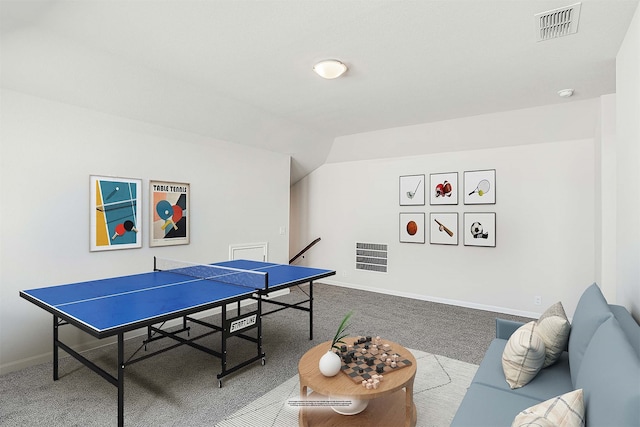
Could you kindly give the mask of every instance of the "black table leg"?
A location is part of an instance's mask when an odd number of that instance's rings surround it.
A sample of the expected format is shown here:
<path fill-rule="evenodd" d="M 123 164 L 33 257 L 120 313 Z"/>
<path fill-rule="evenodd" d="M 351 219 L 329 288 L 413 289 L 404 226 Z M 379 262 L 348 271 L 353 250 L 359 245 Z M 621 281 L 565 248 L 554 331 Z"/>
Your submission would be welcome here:
<path fill-rule="evenodd" d="M 309 296 L 309 317 L 310 315 L 309 326 L 310 330 L 309 332 L 310 340 L 313 340 L 313 281 L 310 281 Z"/>
<path fill-rule="evenodd" d="M 124 358 L 124 333 L 118 333 L 118 376 L 117 380 L 118 398 L 118 427 L 124 427 L 124 371 L 125 367 Z"/>
<path fill-rule="evenodd" d="M 53 316 L 53 381 L 58 380 L 59 376 L 58 369 L 58 330 L 59 324 L 57 316 Z"/>

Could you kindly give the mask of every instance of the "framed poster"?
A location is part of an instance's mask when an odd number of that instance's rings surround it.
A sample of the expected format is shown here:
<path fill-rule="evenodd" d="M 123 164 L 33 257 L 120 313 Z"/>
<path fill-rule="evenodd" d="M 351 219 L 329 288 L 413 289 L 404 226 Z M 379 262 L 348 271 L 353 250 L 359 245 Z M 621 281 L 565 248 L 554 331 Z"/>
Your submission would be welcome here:
<path fill-rule="evenodd" d="M 425 213 L 400 213 L 399 229 L 400 237 L 400 242 L 409 243 L 425 243 L 425 229 L 424 225 L 425 217 Z"/>
<path fill-rule="evenodd" d="M 190 211 L 189 207 L 190 187 L 189 183 L 179 183 L 163 181 L 150 181 L 150 247 L 189 244 L 190 238 L 189 219 Z"/>
<path fill-rule="evenodd" d="M 430 196 L 430 205 L 458 205 L 458 172 L 452 172 L 450 173 L 439 173 L 430 175 L 430 186 L 429 190 Z"/>
<path fill-rule="evenodd" d="M 440 213 L 432 212 L 430 215 L 430 244 L 458 245 L 458 213 Z"/>
<path fill-rule="evenodd" d="M 464 204 L 496 204 L 496 172 L 494 168 L 489 170 L 469 171 L 464 171 Z"/>
<path fill-rule="evenodd" d="M 141 179 L 136 179 L 90 175 L 90 251 L 99 251 L 138 248 L 142 247 L 141 212 L 142 207 L 141 190 L 142 183 Z"/>
<path fill-rule="evenodd" d="M 409 175 L 407 176 L 400 176 L 399 191 L 399 202 L 400 206 L 425 205 L 425 175 Z"/>
<path fill-rule="evenodd" d="M 496 213 L 464 213 L 464 246 L 473 246 L 496 247 Z"/>

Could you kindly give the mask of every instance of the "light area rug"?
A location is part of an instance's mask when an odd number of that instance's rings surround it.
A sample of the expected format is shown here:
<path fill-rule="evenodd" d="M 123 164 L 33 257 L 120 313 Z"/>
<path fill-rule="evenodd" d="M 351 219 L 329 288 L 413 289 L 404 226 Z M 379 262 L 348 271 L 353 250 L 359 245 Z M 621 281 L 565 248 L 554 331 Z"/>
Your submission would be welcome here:
<path fill-rule="evenodd" d="M 414 401 L 417 412 L 417 427 L 440 427 L 449 426 L 461 401 L 465 394 L 478 367 L 476 365 L 416 350 L 409 349 L 417 361 L 416 377 L 414 381 Z M 299 383 L 296 375 L 216 425 L 218 427 L 286 427 L 298 425 L 298 407 L 289 403 L 299 400 Z"/>

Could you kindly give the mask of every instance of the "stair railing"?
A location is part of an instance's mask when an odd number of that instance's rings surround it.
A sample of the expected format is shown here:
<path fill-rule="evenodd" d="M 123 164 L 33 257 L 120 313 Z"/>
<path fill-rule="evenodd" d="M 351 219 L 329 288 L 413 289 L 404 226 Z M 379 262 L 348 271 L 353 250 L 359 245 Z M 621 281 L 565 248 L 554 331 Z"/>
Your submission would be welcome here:
<path fill-rule="evenodd" d="M 289 261 L 289 264 L 291 264 L 300 257 L 304 255 L 308 250 L 318 243 L 321 239 L 320 237 L 319 237 L 309 244 Z"/>

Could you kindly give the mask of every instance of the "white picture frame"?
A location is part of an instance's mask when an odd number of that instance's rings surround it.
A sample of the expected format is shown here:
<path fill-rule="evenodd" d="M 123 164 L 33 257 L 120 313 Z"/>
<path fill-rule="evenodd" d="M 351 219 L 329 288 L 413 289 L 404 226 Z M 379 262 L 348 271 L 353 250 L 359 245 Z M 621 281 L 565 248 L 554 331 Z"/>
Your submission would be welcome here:
<path fill-rule="evenodd" d="M 177 182 L 152 180 L 149 182 L 150 224 L 150 238 L 149 243 L 151 247 L 181 245 L 190 244 L 190 184 Z"/>
<path fill-rule="evenodd" d="M 400 213 L 399 222 L 399 227 L 400 243 L 425 243 L 425 212 L 418 212 L 416 213 Z"/>
<path fill-rule="evenodd" d="M 407 175 L 399 177 L 399 202 L 400 206 L 421 206 L 425 205 L 425 174 L 420 175 Z"/>
<path fill-rule="evenodd" d="M 487 169 L 489 170 L 465 171 L 464 174 L 464 205 L 481 204 L 496 204 L 496 169 Z"/>
<path fill-rule="evenodd" d="M 430 184 L 429 188 L 430 200 L 430 205 L 458 205 L 458 172 L 450 172 L 448 173 L 435 173 L 430 175 Z"/>
<path fill-rule="evenodd" d="M 142 247 L 142 179 L 90 175 L 90 251 L 103 251 L 138 248 Z"/>
<path fill-rule="evenodd" d="M 458 224 L 458 212 L 431 212 L 430 217 L 429 226 L 430 244 L 454 245 L 458 245 L 459 241 Z"/>
<path fill-rule="evenodd" d="M 496 212 L 466 212 L 464 215 L 463 236 L 464 234 L 464 246 L 496 247 Z"/>

